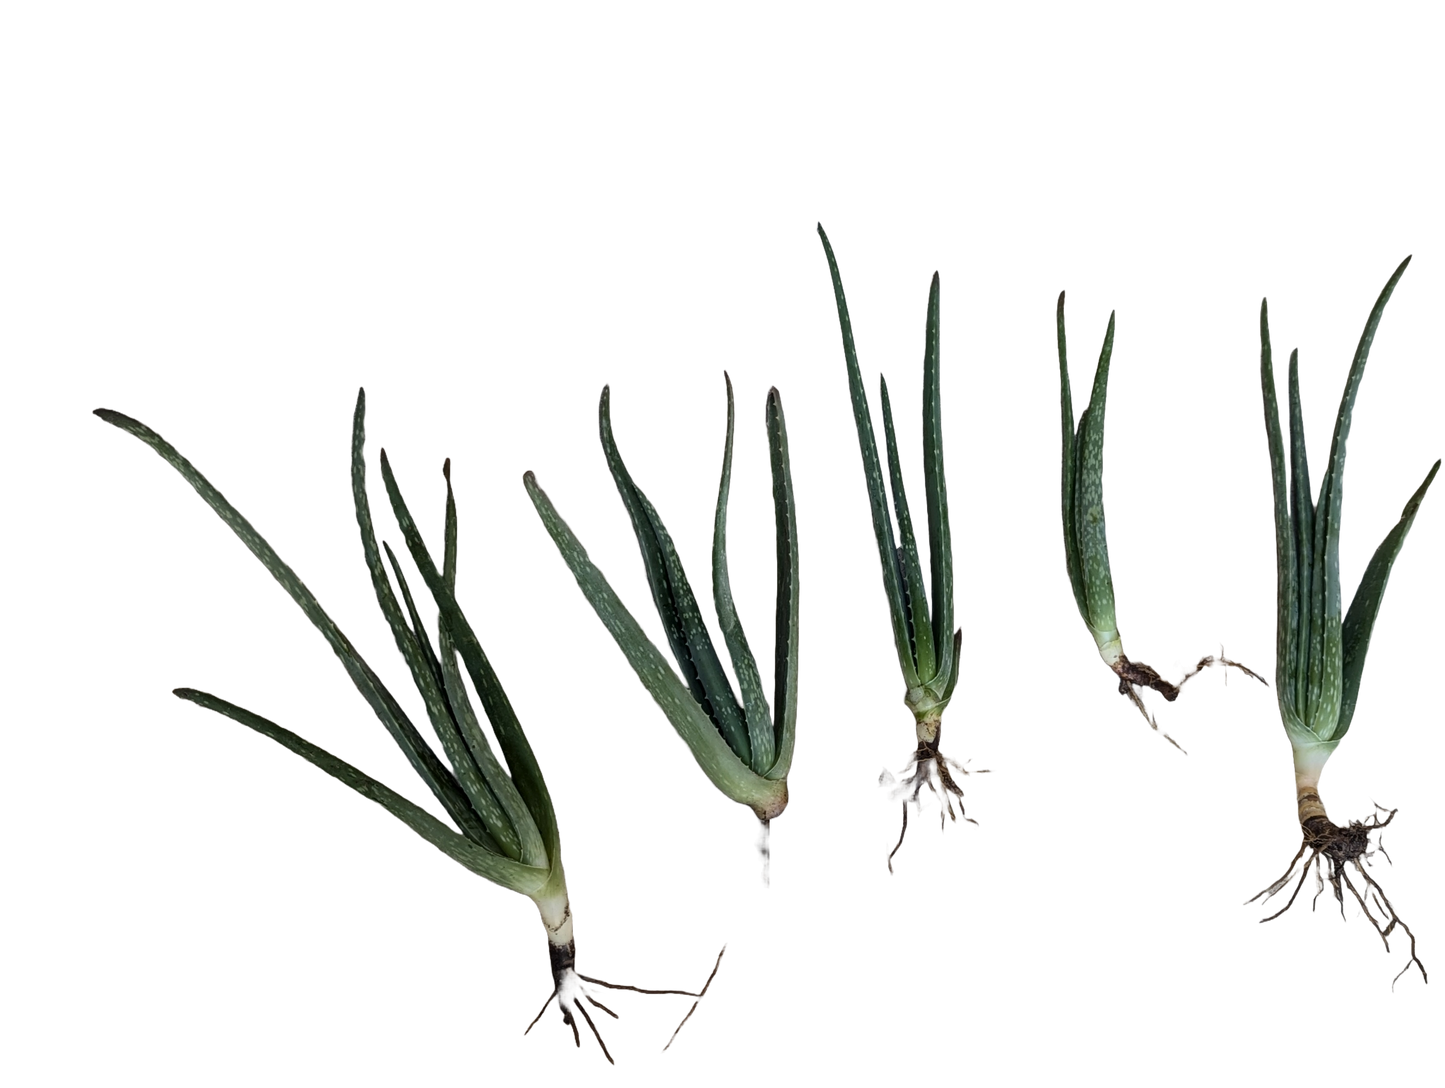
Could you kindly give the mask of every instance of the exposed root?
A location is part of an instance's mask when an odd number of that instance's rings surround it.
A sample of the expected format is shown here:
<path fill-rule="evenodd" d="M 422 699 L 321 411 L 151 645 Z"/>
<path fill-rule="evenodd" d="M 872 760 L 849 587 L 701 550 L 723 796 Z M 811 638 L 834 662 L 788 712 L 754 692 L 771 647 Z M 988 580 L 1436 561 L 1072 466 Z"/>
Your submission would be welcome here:
<path fill-rule="evenodd" d="M 1119 692 L 1129 698 L 1154 731 L 1158 732 L 1181 752 L 1187 753 L 1168 733 L 1160 731 L 1157 721 L 1145 706 L 1136 688 L 1150 688 L 1159 692 L 1169 703 L 1176 700 L 1183 685 L 1206 668 L 1214 666 L 1233 667 L 1268 686 L 1264 678 L 1239 662 L 1226 658 L 1221 647 L 1220 656 L 1209 655 L 1201 658 L 1195 667 L 1183 676 L 1176 685 L 1164 679 L 1151 667 L 1141 662 L 1131 661 L 1124 655 L 1112 666 L 1119 678 Z"/>
<path fill-rule="evenodd" d="M 1378 806 L 1366 821 L 1352 821 L 1345 827 L 1336 826 L 1325 816 L 1311 816 L 1302 823 L 1303 839 L 1300 847 L 1283 876 L 1248 901 L 1268 900 L 1281 891 L 1291 882 L 1298 864 L 1299 877 L 1289 898 L 1282 908 L 1260 921 L 1268 922 L 1287 912 L 1295 902 L 1313 866 L 1317 888 L 1312 904 L 1313 910 L 1327 883 L 1331 888 L 1344 918 L 1344 890 L 1349 890 L 1389 951 L 1389 936 L 1398 928 L 1408 936 L 1410 943 L 1410 959 L 1392 982 L 1392 987 L 1414 965 L 1428 984 L 1428 973 L 1416 953 L 1414 934 L 1398 915 L 1383 889 L 1366 869 L 1375 853 L 1381 853 L 1389 862 L 1389 856 L 1377 842 L 1372 849 L 1369 835 L 1386 827 L 1393 819 L 1397 810 L 1389 810 L 1382 820 L 1379 813 L 1387 811 Z M 1363 883 L 1358 888 L 1348 875 L 1352 867 Z M 1371 899 L 1376 906 L 1373 912 L 1370 907 Z"/>
<path fill-rule="evenodd" d="M 619 984 L 579 974 L 575 969 L 575 945 L 570 944 L 564 948 L 549 944 L 555 987 L 542 1007 L 526 1029 L 524 1035 L 530 1033 L 555 998 L 558 1002 L 564 1024 L 572 1030 L 575 1045 L 580 1048 L 581 1040 L 575 1014 L 579 1014 L 592 1033 L 610 1064 L 615 1063 L 595 1023 L 583 1003 L 593 1006 L 614 1019 L 620 1019 L 619 1015 L 590 993 L 584 983 L 607 988 L 653 996 L 690 996 L 696 999 L 668 1042 L 668 1047 L 695 1010 L 717 973 L 726 946 L 722 949 L 702 990 L 697 992 L 672 989 L 647 989 L 625 984 Z"/>
<path fill-rule="evenodd" d="M 758 848 L 762 862 L 762 879 L 764 887 L 770 887 L 770 868 L 771 858 L 770 835 L 771 819 L 764 819 L 760 821 L 761 828 Z"/>
<path fill-rule="evenodd" d="M 971 771 L 964 765 L 943 755 L 939 750 L 938 734 L 930 741 L 920 740 L 907 773 L 894 787 L 892 794 L 895 799 L 902 798 L 902 826 L 898 842 L 888 856 L 887 862 L 890 875 L 893 871 L 892 859 L 902 845 L 908 826 L 908 807 L 921 808 L 921 792 L 925 785 L 940 802 L 940 828 L 946 827 L 945 818 L 956 821 L 960 817 L 976 826 L 978 822 L 966 815 L 963 803 L 963 792 L 953 777 L 951 770 L 960 774 L 982 774 L 990 771 L 980 769 Z M 880 785 L 894 784 L 893 777 L 886 769 L 880 777 Z M 956 814 L 953 800 L 956 796 L 958 800 Z"/>

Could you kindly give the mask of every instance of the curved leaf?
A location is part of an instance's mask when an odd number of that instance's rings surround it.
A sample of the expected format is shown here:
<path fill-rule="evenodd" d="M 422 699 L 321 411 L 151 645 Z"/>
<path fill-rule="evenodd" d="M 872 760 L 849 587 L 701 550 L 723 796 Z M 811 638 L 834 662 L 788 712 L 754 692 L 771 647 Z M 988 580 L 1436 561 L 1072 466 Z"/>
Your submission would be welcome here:
<path fill-rule="evenodd" d="M 530 896 L 542 890 L 549 876 L 548 869 L 521 864 L 501 854 L 490 841 L 480 845 L 452 830 L 439 820 L 388 787 L 346 762 L 271 721 L 208 693 L 182 687 L 173 693 L 179 697 L 230 718 L 274 740 L 385 809 L 438 849 L 471 871 L 498 885 Z"/>

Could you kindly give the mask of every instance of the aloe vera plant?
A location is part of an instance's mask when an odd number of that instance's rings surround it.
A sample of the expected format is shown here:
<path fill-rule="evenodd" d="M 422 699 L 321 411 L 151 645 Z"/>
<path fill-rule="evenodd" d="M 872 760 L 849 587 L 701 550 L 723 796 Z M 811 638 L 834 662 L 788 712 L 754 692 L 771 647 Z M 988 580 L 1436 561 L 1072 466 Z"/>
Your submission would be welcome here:
<path fill-rule="evenodd" d="M 440 570 L 425 547 L 382 450 L 381 468 L 390 503 L 412 556 L 439 608 L 438 641 L 434 647 L 393 551 L 382 544 L 406 609 L 402 612 L 377 546 L 366 489 L 364 453 L 365 391 L 358 394 L 353 423 L 351 483 L 365 559 L 377 600 L 412 676 L 450 767 L 442 763 L 394 698 L 296 574 L 258 532 L 188 460 L 151 428 L 121 413 L 99 408 L 94 414 L 143 441 L 180 473 L 271 573 L 327 641 L 359 691 L 451 819 L 453 827 L 355 767 L 279 725 L 215 695 L 189 688 L 175 689 L 176 696 L 230 718 L 279 743 L 386 810 L 443 853 L 480 877 L 534 900 L 545 928 L 554 988 L 565 1021 L 581 1045 L 573 1010 L 587 1022 L 609 1062 L 613 1061 L 583 1001 L 616 1017 L 587 992 L 582 982 L 633 990 L 576 973 L 572 917 L 561 855 L 557 821 L 546 782 L 512 706 L 455 597 L 458 534 L 449 460 L 442 469 L 447 483 L 444 556 Z M 496 758 L 463 683 L 458 656 L 472 680 L 507 766 Z M 641 991 L 699 996 L 688 991 Z"/>
<path fill-rule="evenodd" d="M 1205 668 L 1215 664 L 1235 667 L 1265 684 L 1264 679 L 1246 667 L 1224 657 L 1205 656 L 1177 685 L 1163 679 L 1154 668 L 1125 656 L 1116 620 L 1115 599 L 1108 552 L 1102 481 L 1106 399 L 1115 332 L 1115 313 L 1111 313 L 1096 368 L 1089 402 L 1075 425 L 1068 368 L 1064 312 L 1065 292 L 1059 292 L 1056 315 L 1061 397 L 1062 451 L 1062 515 L 1066 565 L 1076 604 L 1105 664 L 1118 676 L 1118 692 L 1127 696 L 1156 731 L 1157 721 L 1147 710 L 1135 688 L 1150 687 L 1172 703 L 1185 682 Z M 1167 733 L 1162 734 L 1171 744 L 1180 745 Z"/>
<path fill-rule="evenodd" d="M 714 525 L 712 571 L 714 602 L 742 697 L 738 698 L 725 674 L 672 541 L 658 513 L 628 472 L 615 443 L 610 418 L 610 390 L 604 386 L 599 403 L 599 432 L 607 462 L 637 539 L 652 595 L 682 679 L 665 662 L 530 472 L 524 474 L 524 484 L 544 525 L 589 603 L 709 779 L 725 796 L 752 809 L 766 830 L 771 820 L 783 812 L 788 801 L 787 776 L 792 763 L 797 709 L 799 629 L 799 575 L 797 533 L 786 429 L 780 395 L 774 387 L 767 396 L 766 417 L 775 510 L 777 569 L 773 706 L 770 710 L 759 671 L 733 602 L 726 553 L 726 521 L 730 487 L 734 416 L 732 384 L 727 376 L 727 430 Z"/>
<path fill-rule="evenodd" d="M 960 668 L 961 630 L 953 627 L 953 579 L 952 552 L 942 444 L 940 381 L 940 281 L 936 271 L 931 281 L 926 320 L 923 374 L 923 455 L 931 585 L 925 590 L 921 561 L 904 488 L 886 380 L 880 374 L 880 395 L 897 536 L 889 512 L 866 393 L 863 385 L 841 275 L 828 237 L 819 223 L 818 230 L 830 272 L 841 331 L 851 402 L 895 646 L 906 689 L 903 701 L 915 718 L 916 746 L 909 770 L 897 792 L 902 798 L 902 831 L 889 860 L 889 867 L 906 834 L 909 803 L 917 805 L 924 785 L 937 794 L 948 817 L 956 820 L 952 798 L 958 798 L 958 815 L 964 815 L 963 793 L 950 770 L 967 773 L 963 765 L 942 755 L 940 744 L 942 716 L 954 693 Z"/>
<path fill-rule="evenodd" d="M 1338 827 L 1329 819 L 1317 788 L 1322 769 L 1352 725 L 1367 650 L 1391 569 L 1441 463 L 1437 460 L 1369 562 L 1348 611 L 1341 616 L 1339 549 L 1345 456 L 1354 405 L 1370 349 L 1385 306 L 1409 263 L 1408 256 L 1390 277 L 1372 309 L 1354 355 L 1338 411 L 1326 469 L 1317 497 L 1312 502 L 1298 379 L 1298 350 L 1291 352 L 1288 377 L 1290 453 L 1287 463 L 1282 440 L 1268 324 L 1267 299 L 1260 308 L 1261 378 L 1272 480 L 1277 559 L 1277 642 L 1276 691 L 1281 718 L 1293 752 L 1301 845 L 1284 876 L 1249 901 L 1268 899 L 1286 887 L 1302 858 L 1299 880 L 1285 906 L 1262 921 L 1270 921 L 1291 908 L 1313 864 L 1319 896 L 1327 879 L 1343 913 L 1345 888 L 1350 891 L 1389 949 L 1388 938 L 1398 926 L 1410 939 L 1410 958 L 1396 979 L 1414 965 L 1429 979 L 1415 952 L 1415 938 L 1366 867 L 1373 852 L 1369 836 L 1392 821 L 1395 809 Z M 1350 880 L 1350 868 L 1361 878 L 1360 889 Z"/>

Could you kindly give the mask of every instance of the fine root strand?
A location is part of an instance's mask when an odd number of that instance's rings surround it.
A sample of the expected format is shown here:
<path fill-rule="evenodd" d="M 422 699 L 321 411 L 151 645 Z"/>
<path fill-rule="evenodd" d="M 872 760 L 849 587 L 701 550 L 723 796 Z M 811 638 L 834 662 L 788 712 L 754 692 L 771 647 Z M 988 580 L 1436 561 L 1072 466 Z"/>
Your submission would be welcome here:
<path fill-rule="evenodd" d="M 664 1053 L 668 1050 L 679 1033 L 696 1010 L 701 999 L 706 993 L 717 973 L 726 948 L 725 944 L 719 953 L 712 970 L 701 991 L 696 995 L 696 999 L 674 1031 L 663 1049 Z"/>
<path fill-rule="evenodd" d="M 921 809 L 921 793 L 925 785 L 940 802 L 940 829 L 946 828 L 946 820 L 956 821 L 961 819 L 976 826 L 979 822 L 966 814 L 963 802 L 963 791 L 953 777 L 953 772 L 963 775 L 990 773 L 987 769 L 971 770 L 965 765 L 940 753 L 936 736 L 933 741 L 920 741 L 910 764 L 911 769 L 893 789 L 893 798 L 902 798 L 902 824 L 898 841 L 887 857 L 888 872 L 893 873 L 893 859 L 902 845 L 908 828 L 908 805 Z M 892 782 L 892 776 L 886 771 L 880 777 L 880 785 Z M 953 805 L 957 797 L 957 811 Z"/>

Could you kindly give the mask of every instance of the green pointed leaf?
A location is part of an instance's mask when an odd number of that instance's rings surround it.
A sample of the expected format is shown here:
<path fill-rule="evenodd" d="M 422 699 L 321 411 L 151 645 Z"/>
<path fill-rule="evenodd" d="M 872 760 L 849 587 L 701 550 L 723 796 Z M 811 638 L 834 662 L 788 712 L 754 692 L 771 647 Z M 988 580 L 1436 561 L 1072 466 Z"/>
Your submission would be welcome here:
<path fill-rule="evenodd" d="M 418 611 L 399 563 L 388 543 L 381 541 L 382 547 L 393 575 L 397 582 L 408 617 L 411 632 L 421 650 L 436 684 L 440 688 L 445 686 L 439 660 Z"/>
<path fill-rule="evenodd" d="M 617 449 L 610 422 L 610 389 L 605 386 L 599 404 L 599 429 L 606 459 L 638 540 L 654 601 L 676 660 L 692 694 L 736 754 L 746 763 L 751 760 L 747 732 L 741 709 L 724 674 L 672 541 L 654 508 L 634 482 Z"/>
<path fill-rule="evenodd" d="M 776 759 L 766 777 L 775 780 L 785 780 L 790 769 L 794 746 L 797 703 L 799 658 L 799 558 L 796 520 L 786 428 L 780 394 L 775 387 L 768 394 L 766 415 L 775 516 L 777 587 L 775 615 L 775 717 Z"/>
<path fill-rule="evenodd" d="M 424 741 L 396 701 L 292 569 L 286 565 L 258 532 L 188 460 L 151 428 L 123 414 L 105 409 L 96 409 L 96 416 L 138 438 L 174 467 L 282 586 L 329 644 L 358 689 L 416 771 L 464 833 L 478 841 L 486 831 L 457 780 Z"/>
<path fill-rule="evenodd" d="M 543 844 L 539 818 L 520 793 L 519 784 L 501 763 L 489 736 L 479 729 L 462 731 L 451 718 L 452 705 L 440 702 L 449 711 L 444 721 L 450 732 L 439 738 L 451 766 L 470 767 L 474 787 L 467 792 L 477 807 L 490 802 L 491 808 L 477 810 L 502 846 L 515 848 L 517 858 L 533 865 L 550 853 Z M 458 593 L 443 581 L 442 570 L 422 534 L 385 445 L 377 446 L 377 461 L 383 494 L 413 567 L 432 596 L 434 608 L 439 594 L 454 604 Z M 436 636 L 443 680 L 454 660 L 458 637 L 444 607 Z M 455 709 L 464 716 L 471 709 L 471 703 L 463 700 Z M 501 838 L 492 822 L 500 818 L 508 839 Z M 506 711 L 514 720 L 517 712 L 508 701 Z M 541 771 L 534 752 L 530 761 Z M 499 742 L 503 732 L 493 723 Z"/>
<path fill-rule="evenodd" d="M 952 549 L 942 442 L 940 378 L 940 281 L 936 271 L 931 282 L 926 325 L 923 401 L 923 447 L 924 479 L 931 567 L 931 634 L 937 660 L 936 677 L 952 676 L 953 582 Z"/>
<path fill-rule="evenodd" d="M 842 336 L 852 407 L 870 504 L 870 509 L 896 648 L 905 683 L 910 689 L 919 686 L 920 681 L 911 649 L 904 597 L 904 587 L 896 565 L 896 544 L 884 494 L 884 487 L 868 405 L 857 359 L 852 330 L 840 274 L 834 254 L 825 232 L 819 223 L 818 230 L 825 252 L 832 280 Z"/>
<path fill-rule="evenodd" d="M 1392 566 L 1412 525 L 1425 494 L 1440 468 L 1441 462 L 1437 459 L 1422 483 L 1405 506 L 1399 521 L 1386 536 L 1369 563 L 1342 625 L 1342 693 L 1339 724 L 1329 739 L 1339 741 L 1349 729 L 1357 701 L 1361 676 L 1372 632 Z"/>
<path fill-rule="evenodd" d="M 1338 563 L 1338 546 L 1342 509 L 1342 477 L 1353 408 L 1374 337 L 1389 299 L 1410 261 L 1408 256 L 1396 269 L 1376 300 L 1357 346 L 1338 411 L 1327 468 L 1316 507 L 1314 579 L 1323 579 L 1323 594 L 1317 585 L 1312 595 L 1317 605 L 1311 617 L 1311 648 L 1316 645 L 1315 630 L 1321 631 L 1320 651 L 1311 657 L 1309 682 L 1311 701 L 1308 725 L 1325 740 L 1334 733 L 1340 712 L 1343 679 L 1342 674 L 1341 604 Z"/>
<path fill-rule="evenodd" d="M 729 376 L 725 373 L 727 397 L 727 421 L 724 456 L 715 516 L 712 555 L 713 595 L 721 629 L 728 648 L 743 701 L 748 736 L 751 768 L 759 774 L 768 772 L 776 763 L 776 748 L 772 713 L 764 693 L 758 668 L 737 613 L 731 590 L 726 551 L 726 525 L 730 483 L 734 421 L 733 393 Z"/>
<path fill-rule="evenodd" d="M 1115 318 L 1112 312 L 1095 374 L 1091 399 L 1081 418 L 1075 454 L 1076 478 L 1074 493 L 1074 524 L 1087 609 L 1086 622 L 1094 630 L 1096 639 L 1111 632 L 1117 636 L 1114 595 L 1108 554 L 1102 485 L 1104 431 L 1108 377 L 1114 336 Z"/>
<path fill-rule="evenodd" d="M 173 692 L 179 697 L 232 719 L 279 743 L 386 810 L 439 850 L 471 871 L 500 886 L 531 896 L 541 891 L 548 880 L 549 869 L 522 864 L 502 855 L 490 839 L 478 844 L 459 834 L 415 804 L 353 766 L 286 729 L 241 707 L 204 692 L 183 688 Z"/>
<path fill-rule="evenodd" d="M 443 471 L 447 492 L 445 515 L 443 577 L 447 585 L 455 592 L 455 586 L 457 559 L 457 515 L 450 474 L 450 458 L 444 460 Z"/>
<path fill-rule="evenodd" d="M 536 758 L 505 692 L 451 588 L 430 555 L 396 483 L 385 450 L 380 451 L 380 461 L 383 480 L 392 508 L 414 561 L 441 611 L 444 631 L 462 658 L 503 754 L 513 784 L 539 830 L 554 872 L 560 868 L 560 836 L 550 796 Z"/>
<path fill-rule="evenodd" d="M 1283 723 L 1292 739 L 1305 733 L 1302 717 L 1297 708 L 1294 658 L 1298 641 L 1299 614 L 1301 606 L 1298 589 L 1295 531 L 1291 520 L 1288 494 L 1286 461 L 1281 433 L 1267 312 L 1267 300 L 1262 300 L 1260 317 L 1261 357 L 1261 381 L 1268 449 L 1270 458 L 1277 556 L 1277 641 L 1275 689 Z"/>
<path fill-rule="evenodd" d="M 905 589 L 910 640 L 915 666 L 921 682 L 925 684 L 934 681 L 937 670 L 928 605 L 919 556 L 906 497 L 886 381 L 880 375 L 880 395 L 891 487 L 901 543 L 897 550 L 899 571 Z"/>
<path fill-rule="evenodd" d="M 1311 640 L 1314 609 L 1314 508 L 1311 489 L 1298 379 L 1298 350 L 1292 351 L 1289 364 L 1289 414 L 1291 465 L 1290 499 L 1298 585 L 1296 596 L 1296 619 L 1289 636 L 1291 644 L 1286 651 L 1294 671 L 1294 700 L 1302 718 L 1308 721 L 1309 703 L 1308 677 L 1310 656 L 1315 650 Z"/>
<path fill-rule="evenodd" d="M 1087 623 L 1089 618 L 1074 519 L 1074 493 L 1077 469 L 1075 463 L 1076 435 L 1067 360 L 1064 308 L 1065 293 L 1061 290 L 1056 314 L 1061 394 L 1062 440 L 1062 515 L 1067 567 L 1071 585 L 1080 615 Z"/>
<path fill-rule="evenodd" d="M 955 689 L 961 669 L 961 629 L 956 629 L 952 639 L 952 667 L 949 673 L 947 682 L 942 694 L 945 705 L 950 701 Z"/>
<path fill-rule="evenodd" d="M 786 800 L 786 785 L 756 776 L 733 752 L 696 700 L 645 634 L 537 483 L 534 475 L 528 471 L 522 480 L 544 526 L 586 598 L 638 676 L 710 780 L 729 798 L 757 809 L 769 809 Z"/>
<path fill-rule="evenodd" d="M 379 606 L 393 634 L 395 644 L 405 659 L 435 732 L 473 811 L 509 858 L 521 858 L 520 841 L 481 774 L 466 742 L 462 737 L 432 665 L 436 658 L 424 650 L 403 616 L 388 579 L 376 541 L 365 483 L 365 390 L 358 394 L 353 420 L 351 481 L 355 511 L 367 567 Z M 413 610 L 413 623 L 418 622 Z"/>

